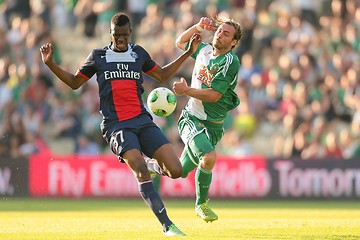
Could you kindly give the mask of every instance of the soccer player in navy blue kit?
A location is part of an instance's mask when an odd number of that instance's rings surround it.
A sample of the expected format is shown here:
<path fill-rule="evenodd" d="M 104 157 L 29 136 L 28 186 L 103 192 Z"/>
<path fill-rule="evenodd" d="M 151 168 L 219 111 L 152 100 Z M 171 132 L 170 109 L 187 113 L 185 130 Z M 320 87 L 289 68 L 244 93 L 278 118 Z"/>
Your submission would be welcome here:
<path fill-rule="evenodd" d="M 140 194 L 156 216 L 162 225 L 164 234 L 168 236 L 185 236 L 169 218 L 163 203 L 153 185 L 152 180 L 142 153 L 156 160 L 166 175 L 172 178 L 179 178 L 182 174 L 181 164 L 173 148 L 159 128 L 153 121 L 151 116 L 144 107 L 141 95 L 144 91 L 142 84 L 144 73 L 162 82 L 168 80 L 179 69 L 182 64 L 196 49 L 200 39 L 198 35 L 194 35 L 191 41 L 191 47 L 172 62 L 163 67 L 156 64 L 145 49 L 138 45 L 128 43 L 132 32 L 130 19 L 124 13 L 117 13 L 112 17 L 110 29 L 111 43 L 101 49 L 95 49 L 90 53 L 85 62 L 75 74 L 71 74 L 60 67 L 53 62 L 53 45 L 49 43 L 44 44 L 40 49 L 42 60 L 57 77 L 74 90 L 80 87 L 96 74 L 99 87 L 100 111 L 103 116 L 103 120 L 100 125 L 104 138 L 108 142 L 113 153 L 117 155 L 120 161 L 126 163 L 132 171 L 138 182 Z"/>

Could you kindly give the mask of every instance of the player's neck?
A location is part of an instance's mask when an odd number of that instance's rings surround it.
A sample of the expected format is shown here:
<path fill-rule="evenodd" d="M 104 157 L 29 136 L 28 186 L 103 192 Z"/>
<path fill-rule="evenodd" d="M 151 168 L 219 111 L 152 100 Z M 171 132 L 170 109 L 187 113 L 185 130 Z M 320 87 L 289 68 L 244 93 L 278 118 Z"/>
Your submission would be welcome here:
<path fill-rule="evenodd" d="M 231 50 L 232 49 L 218 49 L 214 48 L 213 55 L 215 56 L 219 56 L 225 54 Z"/>
<path fill-rule="evenodd" d="M 110 49 L 114 51 L 115 52 L 127 52 L 129 47 L 128 45 L 126 49 L 127 50 L 120 50 L 115 47 L 113 43 L 110 44 Z"/>

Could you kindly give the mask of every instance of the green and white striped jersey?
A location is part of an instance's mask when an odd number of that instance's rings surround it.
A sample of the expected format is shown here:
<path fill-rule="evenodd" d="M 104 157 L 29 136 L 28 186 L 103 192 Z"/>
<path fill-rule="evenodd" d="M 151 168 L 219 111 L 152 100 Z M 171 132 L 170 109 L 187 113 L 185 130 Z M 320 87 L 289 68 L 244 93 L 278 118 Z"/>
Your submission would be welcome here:
<path fill-rule="evenodd" d="M 231 50 L 223 55 L 217 56 L 213 56 L 213 48 L 211 44 L 207 43 L 200 43 L 196 52 L 191 56 L 196 59 L 192 75 L 191 84 L 192 88 L 202 89 L 211 88 L 221 93 L 222 97 L 216 102 L 205 102 L 192 97 L 191 96 L 185 108 L 190 114 L 202 120 L 207 120 L 215 122 L 220 121 L 225 119 L 227 112 L 235 108 L 239 105 L 240 101 L 234 90 L 237 84 L 238 74 L 240 63 L 238 58 Z"/>

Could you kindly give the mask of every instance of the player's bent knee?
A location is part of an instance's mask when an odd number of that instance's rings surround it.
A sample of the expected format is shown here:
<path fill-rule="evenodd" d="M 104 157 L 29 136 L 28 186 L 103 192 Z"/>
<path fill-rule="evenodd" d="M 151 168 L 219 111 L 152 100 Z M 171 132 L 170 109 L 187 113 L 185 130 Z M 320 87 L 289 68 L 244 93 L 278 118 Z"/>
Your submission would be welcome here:
<path fill-rule="evenodd" d="M 182 169 L 181 164 L 180 167 L 177 167 L 171 170 L 169 176 L 170 178 L 174 179 L 182 177 L 183 172 Z"/>
<path fill-rule="evenodd" d="M 205 168 L 206 169 L 210 170 L 214 167 L 216 160 L 216 153 L 217 152 L 213 151 L 211 152 L 210 152 L 204 155 L 201 160 L 203 168 L 204 166 Z"/>

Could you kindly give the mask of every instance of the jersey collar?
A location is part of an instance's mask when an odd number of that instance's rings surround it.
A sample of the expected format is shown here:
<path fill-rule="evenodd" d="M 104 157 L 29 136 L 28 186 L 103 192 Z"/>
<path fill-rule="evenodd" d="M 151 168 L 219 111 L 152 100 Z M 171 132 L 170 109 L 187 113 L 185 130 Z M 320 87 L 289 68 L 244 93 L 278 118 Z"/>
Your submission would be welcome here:
<path fill-rule="evenodd" d="M 119 51 L 115 49 L 114 50 L 113 43 L 110 43 L 108 47 L 109 49 L 115 52 L 121 53 L 128 52 L 131 48 L 130 44 L 129 43 L 126 51 Z"/>

